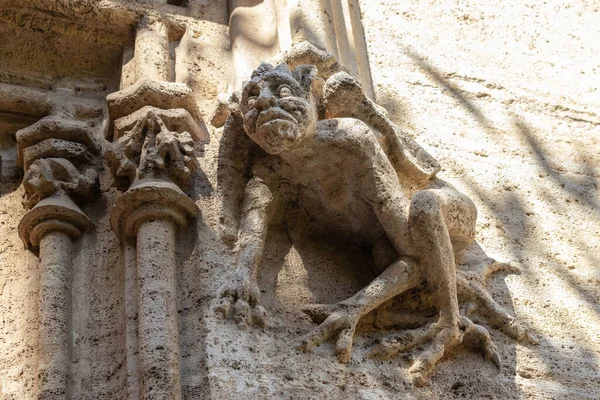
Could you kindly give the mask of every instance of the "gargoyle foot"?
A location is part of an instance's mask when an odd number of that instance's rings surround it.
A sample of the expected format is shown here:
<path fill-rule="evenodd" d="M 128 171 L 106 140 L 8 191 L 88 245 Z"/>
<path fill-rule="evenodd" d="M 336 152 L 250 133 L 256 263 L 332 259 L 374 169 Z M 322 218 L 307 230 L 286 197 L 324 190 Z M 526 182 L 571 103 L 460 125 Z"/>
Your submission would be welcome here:
<path fill-rule="evenodd" d="M 311 304 L 311 305 L 304 307 L 302 311 L 310 317 L 312 321 L 319 324 L 325 321 L 330 315 L 336 311 L 337 304 Z"/>
<path fill-rule="evenodd" d="M 482 316 L 491 327 L 498 329 L 508 336 L 521 343 L 534 344 L 538 344 L 539 342 L 532 333 L 512 316 L 492 298 L 490 294 L 485 288 L 480 277 L 467 273 L 457 273 L 457 290 L 460 299 L 465 301 L 464 309 L 467 316 L 471 315 L 476 312 Z"/>
<path fill-rule="evenodd" d="M 302 351 L 308 352 L 313 348 L 321 344 L 330 337 L 337 337 L 335 348 L 335 352 L 339 362 L 346 363 L 350 361 L 354 335 L 357 324 L 362 315 L 355 310 L 341 303 L 333 305 L 314 305 L 309 307 L 304 310 L 314 321 L 322 323 L 302 340 L 300 347 Z"/>
<path fill-rule="evenodd" d="M 409 330 L 399 334 L 393 334 L 379 340 L 379 344 L 374 347 L 370 353 L 370 357 L 389 358 L 428 342 L 427 348 L 416 358 L 409 371 L 414 384 L 420 387 L 425 385 L 427 377 L 445 353 L 454 347 L 462 343 L 476 348 L 482 352 L 486 359 L 491 360 L 499 369 L 501 364 L 496 345 L 492 341 L 488 331 L 483 327 L 474 323 L 468 317 L 461 317 L 456 326 L 441 326 L 437 323 L 424 326 L 413 330 Z"/>

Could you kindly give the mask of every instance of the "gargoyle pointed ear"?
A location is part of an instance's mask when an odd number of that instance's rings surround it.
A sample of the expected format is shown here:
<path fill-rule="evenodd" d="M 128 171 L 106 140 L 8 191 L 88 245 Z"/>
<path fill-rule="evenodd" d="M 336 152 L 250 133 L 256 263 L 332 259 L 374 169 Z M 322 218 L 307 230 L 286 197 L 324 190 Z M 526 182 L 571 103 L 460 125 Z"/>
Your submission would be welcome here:
<path fill-rule="evenodd" d="M 300 65 L 296 67 L 293 73 L 294 77 L 306 92 L 310 92 L 310 88 L 313 81 L 317 76 L 318 72 L 316 67 L 313 65 Z"/>
<path fill-rule="evenodd" d="M 279 64 L 275 67 L 275 71 L 287 75 L 287 74 L 291 74 L 291 72 L 287 64 L 283 63 Z"/>
<path fill-rule="evenodd" d="M 274 70 L 274 66 L 270 64 L 265 62 L 261 62 L 261 63 L 257 69 L 252 72 L 251 79 L 255 78 L 256 77 L 264 75 L 267 72 L 273 71 Z"/>

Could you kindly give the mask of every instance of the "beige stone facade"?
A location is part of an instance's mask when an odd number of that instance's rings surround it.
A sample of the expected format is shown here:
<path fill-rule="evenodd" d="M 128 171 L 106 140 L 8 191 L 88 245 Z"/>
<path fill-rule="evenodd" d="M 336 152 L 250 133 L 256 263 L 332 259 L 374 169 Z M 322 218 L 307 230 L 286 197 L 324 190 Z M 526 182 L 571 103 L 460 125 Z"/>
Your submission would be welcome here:
<path fill-rule="evenodd" d="M 600 6 L 593 1 L 443 2 L 373 0 L 26 0 L 18 3 L 0 0 L 0 317 L 0 395 L 7 399 L 305 399 L 485 398 L 600 399 L 600 194 L 600 58 L 598 54 Z"/>

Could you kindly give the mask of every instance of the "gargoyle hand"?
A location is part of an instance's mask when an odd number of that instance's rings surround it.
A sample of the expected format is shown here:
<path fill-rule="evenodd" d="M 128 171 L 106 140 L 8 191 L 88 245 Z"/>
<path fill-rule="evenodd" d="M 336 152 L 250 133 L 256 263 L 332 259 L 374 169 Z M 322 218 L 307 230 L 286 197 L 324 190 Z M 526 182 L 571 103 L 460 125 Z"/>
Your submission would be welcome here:
<path fill-rule="evenodd" d="M 264 327 L 266 324 L 266 312 L 259 301 L 259 296 L 260 292 L 256 281 L 243 272 L 235 271 L 225 285 L 219 290 L 217 304 L 214 311 L 226 318 L 233 318 L 240 326 L 255 326 Z"/>

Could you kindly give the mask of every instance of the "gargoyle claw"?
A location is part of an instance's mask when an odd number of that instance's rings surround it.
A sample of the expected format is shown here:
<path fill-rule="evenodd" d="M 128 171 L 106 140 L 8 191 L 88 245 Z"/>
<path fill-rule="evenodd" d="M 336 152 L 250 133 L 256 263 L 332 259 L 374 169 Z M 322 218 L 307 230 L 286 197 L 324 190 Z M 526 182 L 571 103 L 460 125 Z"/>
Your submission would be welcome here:
<path fill-rule="evenodd" d="M 474 323 L 466 317 L 461 317 L 458 326 L 441 328 L 436 323 L 416 329 L 403 332 L 399 334 L 390 335 L 380 340 L 379 344 L 374 347 L 369 354 L 370 357 L 388 359 L 398 354 L 409 350 L 424 343 L 429 342 L 426 349 L 416 357 L 409 371 L 411 378 L 416 386 L 424 386 L 427 376 L 431 373 L 435 366 L 447 351 L 461 343 L 478 349 L 483 354 L 485 358 L 493 362 L 497 367 L 501 368 L 500 357 L 496 346 L 491 339 L 488 331 L 483 327 Z"/>
<path fill-rule="evenodd" d="M 354 334 L 359 317 L 346 310 L 331 313 L 325 320 L 325 321 L 303 339 L 299 349 L 305 352 L 309 352 L 315 347 L 319 345 L 332 336 L 337 336 L 335 348 L 335 352 L 339 362 L 346 363 L 350 362 Z M 319 306 L 313 307 L 313 311 L 321 308 L 333 308 L 336 306 Z"/>
<path fill-rule="evenodd" d="M 217 302 L 214 308 L 214 312 L 221 315 L 225 318 L 232 318 L 241 326 L 252 326 L 265 327 L 267 318 L 267 314 L 265 310 L 259 302 L 259 291 L 256 283 L 250 281 L 245 279 L 235 279 L 226 284 L 220 291 Z"/>

